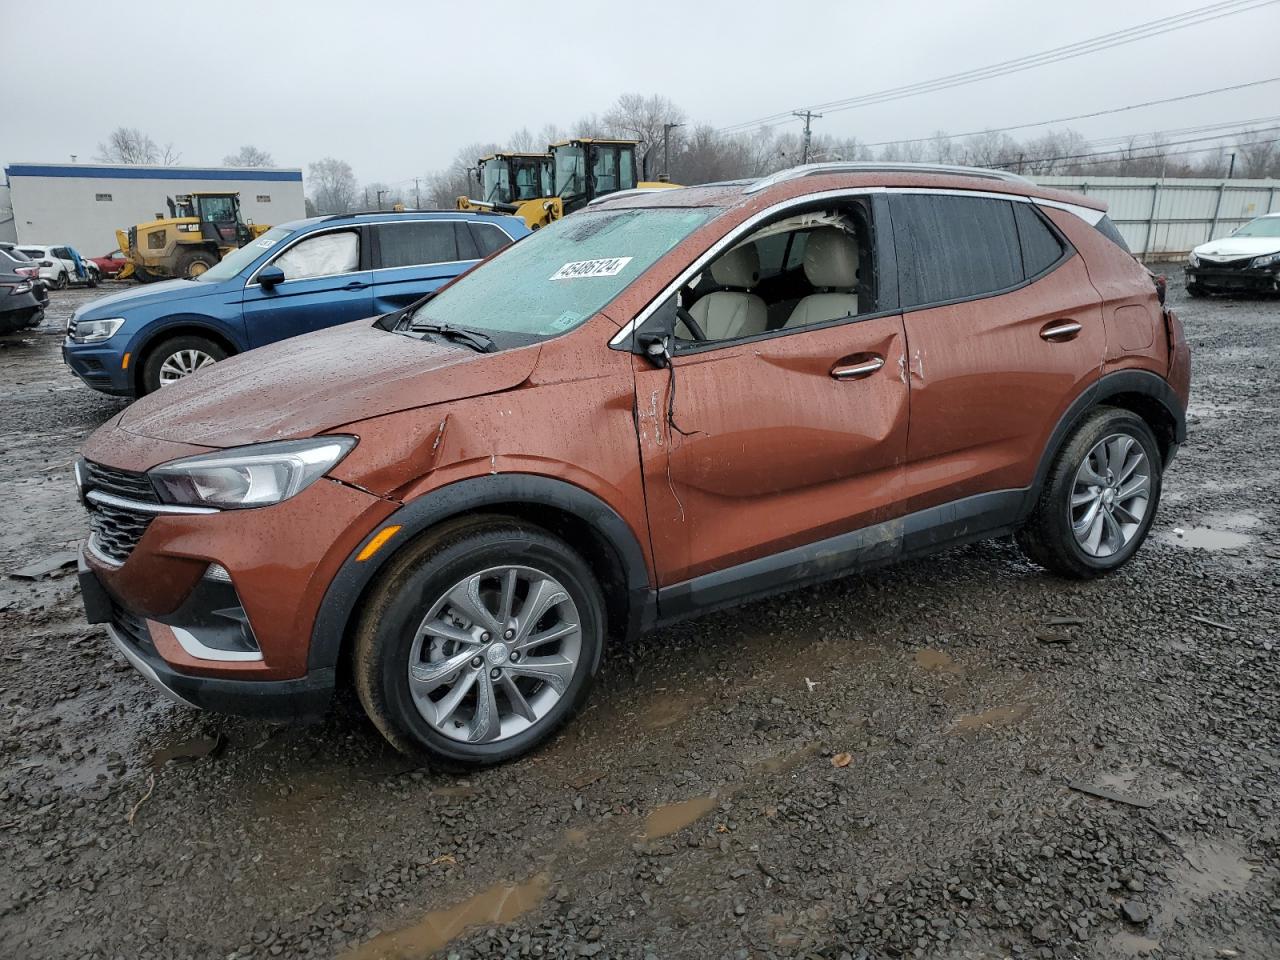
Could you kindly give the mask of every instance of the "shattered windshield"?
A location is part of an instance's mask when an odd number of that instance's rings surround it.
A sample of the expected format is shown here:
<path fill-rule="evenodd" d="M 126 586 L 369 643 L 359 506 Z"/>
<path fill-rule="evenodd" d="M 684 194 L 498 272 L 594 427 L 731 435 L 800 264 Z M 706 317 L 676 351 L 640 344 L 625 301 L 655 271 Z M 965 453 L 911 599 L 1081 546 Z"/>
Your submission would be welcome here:
<path fill-rule="evenodd" d="M 599 310 L 668 251 L 720 211 L 716 207 L 583 211 L 547 226 L 508 248 L 499 256 L 475 269 L 419 308 L 410 319 L 411 324 L 432 323 L 485 331 L 550 337 L 573 329 Z"/>

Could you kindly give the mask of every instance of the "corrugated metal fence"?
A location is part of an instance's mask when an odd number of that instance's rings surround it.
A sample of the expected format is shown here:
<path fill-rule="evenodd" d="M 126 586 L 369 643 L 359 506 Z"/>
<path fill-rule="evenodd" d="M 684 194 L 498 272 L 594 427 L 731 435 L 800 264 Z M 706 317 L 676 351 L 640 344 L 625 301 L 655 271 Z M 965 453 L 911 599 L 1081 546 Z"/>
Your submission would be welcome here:
<path fill-rule="evenodd" d="M 1280 179 L 1260 179 L 1175 178 L 1038 176 L 1031 178 L 1041 185 L 1087 195 L 1108 204 L 1110 216 L 1134 253 L 1144 260 L 1180 258 L 1197 245 L 1229 234 L 1249 220 L 1269 212 L 1280 212 Z"/>

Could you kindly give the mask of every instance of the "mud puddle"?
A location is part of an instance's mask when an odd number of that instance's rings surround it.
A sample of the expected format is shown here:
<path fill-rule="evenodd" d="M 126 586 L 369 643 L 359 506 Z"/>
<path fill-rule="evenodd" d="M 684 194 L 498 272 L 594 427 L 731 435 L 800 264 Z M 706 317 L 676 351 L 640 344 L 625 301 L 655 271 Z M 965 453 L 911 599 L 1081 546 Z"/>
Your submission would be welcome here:
<path fill-rule="evenodd" d="M 663 838 L 675 833 L 693 823 L 713 810 L 719 801 L 717 795 L 711 794 L 661 806 L 650 813 L 646 818 L 644 826 L 644 837 L 650 840 Z"/>
<path fill-rule="evenodd" d="M 926 648 L 916 652 L 914 659 L 916 665 L 925 671 L 952 674 L 960 674 L 964 669 L 954 661 L 949 654 L 944 651 L 930 648 Z"/>
<path fill-rule="evenodd" d="M 1028 703 L 1021 702 L 1013 704 L 993 707 L 979 713 L 963 716 L 956 720 L 948 732 L 955 734 L 969 733 L 989 728 L 995 728 L 1016 724 L 1030 715 L 1032 706 Z"/>
<path fill-rule="evenodd" d="M 1219 551 L 1240 549 L 1254 541 L 1252 532 L 1263 526 L 1261 518 L 1247 514 L 1217 514 L 1206 517 L 1202 525 L 1184 527 L 1180 526 L 1160 532 L 1159 540 L 1184 548 Z"/>
<path fill-rule="evenodd" d="M 470 928 L 490 924 L 508 924 L 538 906 L 545 897 L 549 884 L 548 875 L 540 874 L 519 885 L 497 885 L 451 907 L 428 913 L 418 924 L 390 933 L 382 934 L 343 955 L 344 960 L 420 960 L 432 955 Z"/>

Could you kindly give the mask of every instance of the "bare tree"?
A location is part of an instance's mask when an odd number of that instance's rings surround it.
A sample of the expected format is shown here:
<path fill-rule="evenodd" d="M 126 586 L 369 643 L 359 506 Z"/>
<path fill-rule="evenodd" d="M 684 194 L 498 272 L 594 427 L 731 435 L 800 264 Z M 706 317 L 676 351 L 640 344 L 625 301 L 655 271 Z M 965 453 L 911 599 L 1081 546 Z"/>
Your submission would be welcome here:
<path fill-rule="evenodd" d="M 634 93 L 622 95 L 604 116 L 603 123 L 612 136 L 639 141 L 638 154 L 646 179 L 660 160 L 655 148 L 661 149 L 664 133 L 670 124 L 683 124 L 687 115 L 672 101 L 660 95 L 645 96 Z M 678 147 L 680 132 L 678 127 L 670 130 L 670 144 Z"/>
<path fill-rule="evenodd" d="M 535 142 L 534 136 L 527 126 L 514 132 L 510 137 L 508 143 L 508 149 L 512 152 L 535 152 Z M 545 148 L 545 144 L 536 147 L 538 153 Z"/>
<path fill-rule="evenodd" d="M 239 167 L 272 167 L 276 165 L 271 153 L 251 145 L 246 145 L 241 147 L 238 153 L 227 155 L 222 162 L 224 166 Z"/>
<path fill-rule="evenodd" d="M 312 201 L 318 214 L 342 214 L 350 212 L 354 207 L 357 196 L 357 182 L 351 167 L 347 162 L 330 157 L 310 164 L 308 168 Z"/>
<path fill-rule="evenodd" d="M 1266 135 L 1255 131 L 1250 131 L 1245 133 L 1235 147 L 1238 157 L 1236 167 L 1237 175 L 1245 177 L 1255 177 L 1259 178 L 1277 175 L 1280 171 L 1280 146 L 1272 138 L 1272 142 L 1263 142 Z"/>
<path fill-rule="evenodd" d="M 151 137 L 137 128 L 118 127 L 111 132 L 105 142 L 99 144 L 96 160 L 107 163 L 141 165 L 150 164 L 176 165 L 180 159 L 180 154 L 174 148 L 172 142 L 160 148 Z"/>

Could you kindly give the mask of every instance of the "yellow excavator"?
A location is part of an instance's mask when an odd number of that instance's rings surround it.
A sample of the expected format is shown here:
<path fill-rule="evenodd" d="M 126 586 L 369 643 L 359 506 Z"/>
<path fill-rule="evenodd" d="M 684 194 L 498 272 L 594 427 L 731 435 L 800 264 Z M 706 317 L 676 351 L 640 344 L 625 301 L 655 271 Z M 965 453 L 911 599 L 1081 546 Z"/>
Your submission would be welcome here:
<path fill-rule="evenodd" d="M 169 217 L 158 214 L 155 220 L 116 231 L 117 241 L 128 263 L 121 275 L 137 277 L 142 283 L 171 278 L 195 278 L 220 261 L 227 253 L 242 246 L 269 230 L 270 226 L 247 223 L 242 218 L 238 193 L 212 192 L 194 192 L 167 198 Z"/>
<path fill-rule="evenodd" d="M 531 229 L 537 229 L 585 206 L 598 197 L 623 190 L 671 188 L 677 185 L 666 182 L 637 180 L 636 141 L 593 138 L 575 138 L 550 145 L 546 154 L 498 153 L 479 159 L 478 166 L 481 200 L 458 196 L 456 205 L 459 210 L 487 210 L 521 216 Z"/>

